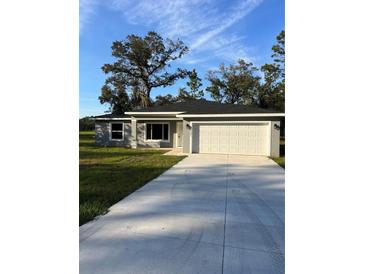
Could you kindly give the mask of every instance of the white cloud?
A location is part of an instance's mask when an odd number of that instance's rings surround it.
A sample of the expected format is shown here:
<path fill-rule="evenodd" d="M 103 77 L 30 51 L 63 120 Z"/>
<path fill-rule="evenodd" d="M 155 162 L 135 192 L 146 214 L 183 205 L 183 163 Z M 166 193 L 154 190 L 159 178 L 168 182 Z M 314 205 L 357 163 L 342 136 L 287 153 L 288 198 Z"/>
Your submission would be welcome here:
<path fill-rule="evenodd" d="M 99 0 L 79 0 L 79 25 L 80 33 L 90 21 L 92 17 L 95 13 L 99 2 L 97 1 Z"/>
<path fill-rule="evenodd" d="M 181 62 L 190 65 L 199 63 L 202 67 L 202 65 L 207 68 L 211 68 L 211 64 L 209 62 L 212 58 L 220 60 L 223 63 L 235 63 L 239 59 L 243 59 L 246 61 L 253 62 L 257 59 L 249 54 L 255 49 L 251 48 L 245 45 L 245 37 L 232 34 L 221 34 L 210 40 L 209 43 L 205 43 L 200 46 L 196 48 L 188 55 L 181 60 Z"/>
<path fill-rule="evenodd" d="M 222 20 L 219 25 L 212 29 L 204 33 L 197 38 L 191 46 L 192 49 L 196 48 L 212 39 L 234 24 L 252 11 L 256 6 L 262 2 L 262 0 L 248 0 L 243 2 L 238 6 L 233 8 L 231 12 L 224 13 L 222 16 Z"/>
<path fill-rule="evenodd" d="M 227 30 L 241 20 L 255 8 L 261 4 L 263 0 L 237 0 L 229 3 L 225 1 L 215 0 L 175 0 L 171 1 L 163 0 L 107 0 L 103 1 L 99 0 L 80 0 L 80 30 L 86 25 L 93 14 L 98 3 L 104 4 L 106 8 L 121 12 L 124 18 L 131 24 L 142 25 L 150 27 L 160 33 L 165 37 L 169 37 L 174 39 L 180 38 L 190 47 L 190 52 L 181 61 L 191 64 L 202 63 L 209 61 L 213 57 L 218 57 L 226 61 L 231 61 L 239 57 L 249 59 L 247 46 L 243 44 L 243 39 L 233 34 L 226 34 Z"/>
<path fill-rule="evenodd" d="M 235 35 L 227 35 L 223 36 L 219 36 L 213 41 L 209 42 L 216 56 L 224 60 L 231 62 L 236 62 L 240 58 L 250 62 L 254 62 L 255 58 L 249 54 L 253 49 L 245 45 L 244 37 L 239 37 Z"/>
<path fill-rule="evenodd" d="M 192 65 L 208 61 L 209 59 L 208 57 L 200 58 L 191 57 L 187 57 L 184 59 L 184 63 L 189 64 L 187 65 Z"/>
<path fill-rule="evenodd" d="M 172 37 L 179 37 L 191 35 L 203 30 L 212 24 L 207 20 L 211 11 L 210 7 L 215 3 L 211 0 L 194 0 L 190 1 L 180 0 L 169 1 L 163 0 L 143 0 L 139 1 L 129 0 L 112 0 L 112 4 L 111 7 L 122 12 L 125 17 L 130 23 L 135 24 L 151 25 L 155 26 L 159 31 L 164 33 L 164 35 Z"/>

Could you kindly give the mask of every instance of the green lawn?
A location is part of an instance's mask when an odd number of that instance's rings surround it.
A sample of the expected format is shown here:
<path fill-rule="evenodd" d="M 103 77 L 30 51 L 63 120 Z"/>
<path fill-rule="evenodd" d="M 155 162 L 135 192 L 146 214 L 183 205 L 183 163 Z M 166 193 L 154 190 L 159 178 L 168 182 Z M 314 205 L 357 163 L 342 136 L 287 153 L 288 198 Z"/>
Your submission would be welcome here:
<path fill-rule="evenodd" d="M 279 165 L 283 168 L 285 169 L 285 156 L 281 156 L 283 157 L 272 158 L 272 160 L 273 160 Z"/>
<path fill-rule="evenodd" d="M 105 213 L 109 207 L 136 190 L 171 167 L 184 158 L 184 156 L 162 156 L 167 151 L 151 150 L 139 150 L 116 147 L 100 147 L 95 145 L 95 132 L 80 132 L 79 153 L 79 224 L 81 225 L 91 220 L 96 216 Z"/>

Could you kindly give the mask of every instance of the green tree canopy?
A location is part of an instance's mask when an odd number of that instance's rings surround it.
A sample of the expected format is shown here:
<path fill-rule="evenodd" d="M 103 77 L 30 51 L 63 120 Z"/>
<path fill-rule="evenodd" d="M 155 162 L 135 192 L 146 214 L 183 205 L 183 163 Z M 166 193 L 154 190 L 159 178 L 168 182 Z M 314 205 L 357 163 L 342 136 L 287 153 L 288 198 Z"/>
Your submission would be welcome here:
<path fill-rule="evenodd" d="M 151 91 L 154 88 L 163 86 L 164 87 L 172 85 L 179 79 L 186 77 L 189 74 L 187 70 L 179 68 L 171 72 L 166 71 L 170 66 L 172 61 L 182 57 L 189 50 L 181 40 L 173 41 L 170 39 L 164 39 L 155 32 L 149 32 L 145 37 L 141 37 L 134 35 L 129 35 L 125 40 L 112 42 L 112 56 L 117 60 L 111 64 L 105 64 L 102 68 L 103 72 L 108 76 L 101 91 L 100 102 L 109 104 L 112 112 L 128 110 L 132 106 L 146 107 L 151 105 L 152 101 L 150 97 Z"/>
<path fill-rule="evenodd" d="M 92 117 L 84 117 L 80 119 L 79 120 L 79 131 L 90 131 L 95 130 L 95 120 L 91 118 L 94 118 Z"/>
<path fill-rule="evenodd" d="M 154 103 L 154 104 L 158 106 L 168 104 L 173 103 L 178 101 L 178 98 L 170 94 L 165 94 L 167 95 L 160 95 L 156 96 Z"/>
<path fill-rule="evenodd" d="M 261 67 L 261 71 L 263 72 L 264 76 L 264 81 L 260 88 L 258 98 L 258 106 L 265 108 L 270 108 L 281 111 L 285 111 L 285 33 L 283 30 L 276 38 L 277 42 L 272 48 L 273 53 L 271 57 L 273 58 L 273 64 L 266 64 Z"/>
<path fill-rule="evenodd" d="M 199 78 L 197 73 L 195 69 L 193 69 L 189 74 L 189 79 L 187 83 L 186 82 L 187 88 L 180 88 L 178 93 L 178 97 L 180 100 L 193 99 L 202 99 L 204 96 L 204 92 L 202 88 L 201 90 L 202 84 L 201 78 Z"/>
<path fill-rule="evenodd" d="M 260 77 L 256 75 L 258 69 L 251 64 L 240 59 L 237 64 L 226 67 L 222 64 L 218 70 L 214 71 L 209 71 L 207 77 L 210 82 L 210 85 L 207 90 L 215 101 L 234 104 L 253 104 L 260 85 Z"/>
<path fill-rule="evenodd" d="M 285 32 L 284 30 L 280 32 L 280 34 L 276 37 L 277 43 L 272 48 L 273 53 L 271 57 L 275 58 L 274 59 L 274 62 L 284 65 L 285 63 Z"/>
<path fill-rule="evenodd" d="M 110 77 L 107 81 L 108 84 L 106 84 L 102 87 L 101 91 L 102 95 L 98 97 L 101 104 L 108 103 L 110 106 L 110 112 L 118 114 L 122 114 L 126 111 L 130 110 L 132 106 L 132 101 L 129 97 L 127 93 L 125 84 L 120 81 L 116 80 L 114 82 L 113 77 Z"/>

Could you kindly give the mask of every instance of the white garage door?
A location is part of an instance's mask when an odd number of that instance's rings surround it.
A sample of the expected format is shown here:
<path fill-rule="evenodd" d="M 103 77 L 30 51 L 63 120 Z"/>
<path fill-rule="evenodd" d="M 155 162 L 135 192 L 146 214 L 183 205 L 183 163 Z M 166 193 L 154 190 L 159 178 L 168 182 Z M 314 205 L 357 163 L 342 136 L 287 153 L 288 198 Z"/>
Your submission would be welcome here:
<path fill-rule="evenodd" d="M 269 125 L 260 123 L 254 124 L 250 124 L 197 124 L 193 133 L 195 138 L 193 138 L 193 152 L 204 153 L 238 154 L 251 155 L 269 155 Z"/>

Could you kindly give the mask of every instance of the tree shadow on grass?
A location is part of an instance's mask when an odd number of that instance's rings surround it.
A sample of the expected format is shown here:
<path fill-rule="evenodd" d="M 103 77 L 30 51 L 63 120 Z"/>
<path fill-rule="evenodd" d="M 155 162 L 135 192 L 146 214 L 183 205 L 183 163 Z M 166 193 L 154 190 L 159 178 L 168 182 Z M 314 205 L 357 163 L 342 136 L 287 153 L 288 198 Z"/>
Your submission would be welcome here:
<path fill-rule="evenodd" d="M 148 159 L 141 162 L 139 166 L 132 166 L 139 163 L 130 159 L 125 159 L 130 161 L 126 163 L 117 162 L 113 163 L 80 164 L 79 177 L 80 184 L 79 188 L 80 218 L 80 225 L 103 213 L 112 205 L 122 199 L 142 186 L 157 177 L 172 166 L 185 157 L 173 157 L 173 158 L 161 156 L 158 162 L 148 163 Z"/>
<path fill-rule="evenodd" d="M 283 273 L 285 252 L 284 208 L 285 199 L 283 170 L 274 165 L 263 167 L 244 167 L 233 164 L 213 164 L 206 167 L 198 166 L 187 167 L 183 163 L 134 193 L 113 207 L 108 214 L 99 217 L 97 221 L 89 223 L 81 228 L 80 239 L 80 269 L 87 274 L 89 269 L 105 273 L 107 271 L 114 272 L 118 269 L 134 269 L 128 272 L 142 272 L 146 269 L 161 273 L 178 273 L 182 266 L 189 264 L 196 266 L 194 259 L 202 260 L 199 251 L 209 243 L 219 256 L 209 253 L 216 262 L 223 252 L 219 248 L 223 243 L 223 237 L 227 236 L 227 244 L 235 237 L 234 246 L 247 246 L 259 252 L 253 255 L 265 254 L 264 259 L 251 260 L 244 254 L 235 257 L 236 261 L 243 261 L 248 270 L 257 268 L 257 261 L 260 261 L 260 269 L 265 269 L 262 273 Z M 151 264 L 146 258 L 152 258 L 157 264 Z M 175 265 L 172 269 L 170 264 L 163 264 L 172 261 Z M 225 223 L 227 223 L 227 233 L 225 236 Z M 137 168 L 134 172 L 142 172 Z M 136 271 L 136 265 L 140 271 Z M 215 271 L 203 271 L 209 273 Z"/>

